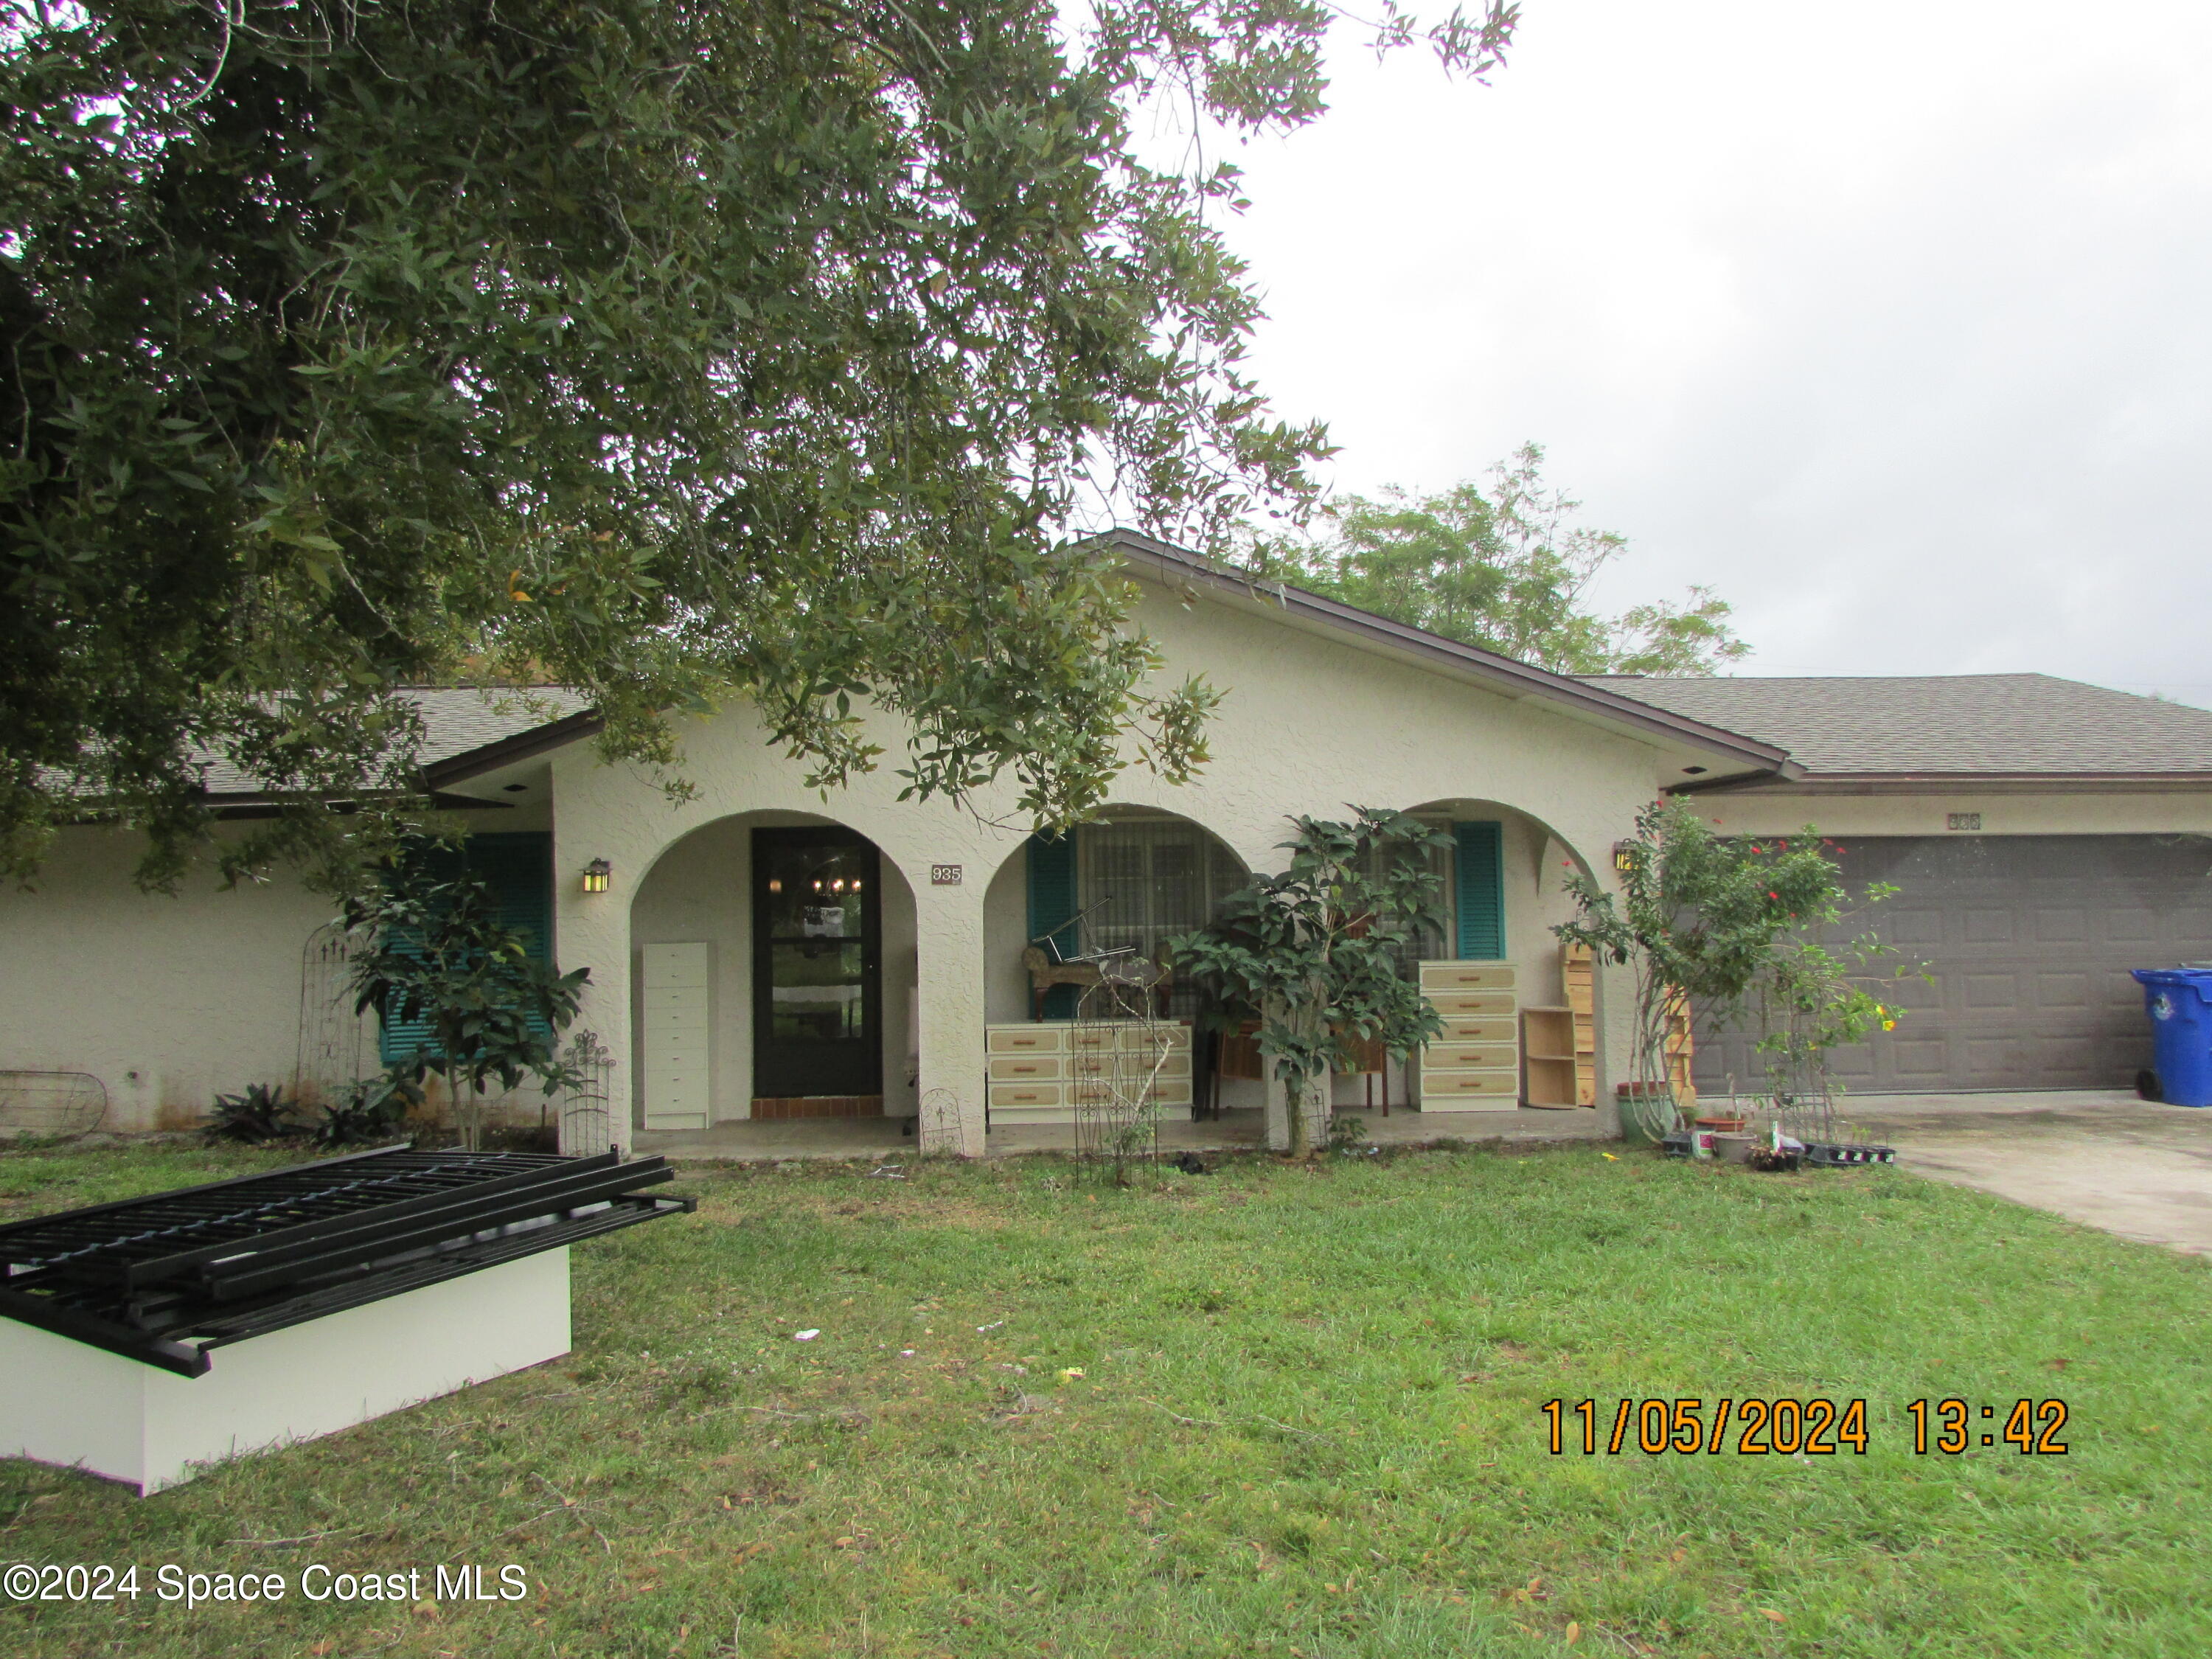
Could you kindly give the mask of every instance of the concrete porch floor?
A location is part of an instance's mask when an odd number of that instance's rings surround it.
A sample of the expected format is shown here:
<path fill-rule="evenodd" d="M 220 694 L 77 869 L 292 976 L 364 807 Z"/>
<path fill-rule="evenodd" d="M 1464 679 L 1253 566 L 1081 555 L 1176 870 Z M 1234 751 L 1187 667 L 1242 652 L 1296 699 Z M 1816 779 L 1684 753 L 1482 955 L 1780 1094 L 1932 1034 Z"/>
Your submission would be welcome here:
<path fill-rule="evenodd" d="M 680 1162 L 763 1162 L 807 1158 L 902 1160 L 916 1155 L 916 1141 L 901 1132 L 906 1121 L 897 1119 L 811 1119 L 730 1122 L 697 1132 L 635 1132 L 635 1152 L 662 1155 Z M 1401 1108 L 1386 1118 L 1377 1111 L 1340 1109 L 1364 1125 L 1361 1145 L 1401 1146 L 1452 1142 L 1568 1140 L 1601 1138 L 1599 1114 L 1590 1109 L 1424 1113 Z M 1168 1120 L 1159 1126 L 1163 1152 L 1258 1151 L 1263 1138 L 1263 1113 L 1254 1109 L 1226 1112 L 1216 1120 Z M 985 1157 L 1073 1152 L 1076 1144 L 1074 1125 L 1016 1126 L 992 1131 L 987 1139 Z"/>

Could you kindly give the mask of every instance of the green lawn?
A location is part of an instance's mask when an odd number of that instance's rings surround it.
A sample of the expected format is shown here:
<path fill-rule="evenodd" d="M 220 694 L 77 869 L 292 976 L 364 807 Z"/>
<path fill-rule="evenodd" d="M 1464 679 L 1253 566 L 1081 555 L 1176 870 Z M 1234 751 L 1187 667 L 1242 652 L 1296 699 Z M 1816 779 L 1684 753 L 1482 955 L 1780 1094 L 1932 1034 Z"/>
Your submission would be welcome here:
<path fill-rule="evenodd" d="M 580 1249 L 574 1356 L 315 1443 L 246 1460 L 151 1500 L 57 1470 L 0 1463 L 0 1561 L 175 1564 L 190 1571 L 398 1571 L 461 1560 L 526 1570 L 524 1601 L 206 1607 L 136 1604 L 0 1608 L 27 1654 L 1036 1656 L 1856 1655 L 2184 1656 L 2209 1646 L 2206 1265 L 1894 1172 L 1763 1176 L 1576 1147 L 1523 1157 L 1436 1152 L 1294 1168 L 1257 1159 L 1117 1191 L 1054 1160 L 912 1169 L 902 1182 L 838 1166 L 691 1175 L 702 1210 Z M 1602 1437 L 1621 1399 L 1868 1399 L 1866 1455 L 1549 1455 L 1541 1401 L 1596 1399 Z M 0 1155 L 0 1214 L 29 1213 L 267 1164 L 270 1154 L 174 1151 Z M 1905 1401 L 1956 1395 L 1979 1404 L 2063 1398 L 2068 1455 L 1914 1455 Z"/>

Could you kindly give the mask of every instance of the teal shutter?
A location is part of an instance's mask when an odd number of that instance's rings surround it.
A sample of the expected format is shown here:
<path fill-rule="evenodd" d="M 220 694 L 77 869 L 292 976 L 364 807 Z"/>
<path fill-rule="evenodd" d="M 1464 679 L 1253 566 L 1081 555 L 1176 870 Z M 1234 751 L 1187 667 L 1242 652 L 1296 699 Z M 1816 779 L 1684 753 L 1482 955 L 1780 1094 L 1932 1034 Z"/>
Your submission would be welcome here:
<path fill-rule="evenodd" d="M 1455 890 L 1457 913 L 1457 955 L 1468 959 L 1500 959 L 1505 956 L 1502 860 L 1502 824 L 1494 821 L 1457 822 L 1452 826 L 1456 843 Z"/>
<path fill-rule="evenodd" d="M 526 954 L 534 960 L 552 963 L 551 835 L 546 832 L 503 832 L 472 836 L 459 848 L 432 844 L 417 848 L 413 854 L 431 881 L 450 881 L 465 871 L 477 874 L 490 888 L 501 924 L 525 937 Z M 386 1017 L 382 1023 L 379 1049 L 380 1060 L 388 1065 L 428 1046 L 431 1036 L 429 1023 L 423 1016 L 404 1020 Z M 542 1037 L 552 1035 L 542 1022 L 533 1021 Z M 404 949 L 405 939 L 394 940 Z"/>
<path fill-rule="evenodd" d="M 1073 831 L 1060 836 L 1031 836 L 1027 845 L 1028 905 L 1028 939 L 1035 939 L 1054 929 L 1065 928 L 1054 941 L 1063 954 L 1073 955 L 1081 949 L 1078 928 L 1065 927 L 1078 915 L 1077 860 Z M 1047 994 L 1044 1009 L 1047 1018 L 1071 1019 L 1076 1012 L 1078 993 L 1074 986 L 1055 986 Z"/>

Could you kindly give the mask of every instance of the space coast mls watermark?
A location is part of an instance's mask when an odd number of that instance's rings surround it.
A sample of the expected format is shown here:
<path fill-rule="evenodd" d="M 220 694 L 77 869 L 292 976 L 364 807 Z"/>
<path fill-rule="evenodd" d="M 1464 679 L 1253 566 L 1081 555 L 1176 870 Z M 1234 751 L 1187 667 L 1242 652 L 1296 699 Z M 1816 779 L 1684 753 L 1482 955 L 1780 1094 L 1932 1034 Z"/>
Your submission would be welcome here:
<path fill-rule="evenodd" d="M 517 1602 L 530 1596 L 528 1571 L 519 1564 L 461 1563 L 370 1572 L 314 1562 L 298 1571 L 206 1572 L 165 1563 L 147 1571 L 136 1564 L 12 1564 L 0 1570 L 0 1591 L 15 1602 L 137 1601 L 143 1596 L 187 1607 L 282 1601 L 293 1595 L 312 1602 Z"/>

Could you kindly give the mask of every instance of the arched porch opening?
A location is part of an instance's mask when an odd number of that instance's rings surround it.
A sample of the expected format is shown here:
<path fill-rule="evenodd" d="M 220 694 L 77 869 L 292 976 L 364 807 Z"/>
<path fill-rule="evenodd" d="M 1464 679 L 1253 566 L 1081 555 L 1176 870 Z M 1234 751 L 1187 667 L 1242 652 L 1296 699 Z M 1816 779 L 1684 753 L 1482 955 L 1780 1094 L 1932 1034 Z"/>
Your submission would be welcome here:
<path fill-rule="evenodd" d="M 912 1118 L 916 1109 L 916 915 L 913 890 L 896 862 L 861 833 L 832 817 L 787 810 L 733 813 L 694 829 L 664 848 L 638 884 L 629 908 L 632 1121 L 641 1129 L 684 1131 L 763 1118 Z"/>
<path fill-rule="evenodd" d="M 1249 881 L 1251 873 L 1224 838 L 1193 817 L 1153 807 L 1115 805 L 1058 841 L 1032 836 L 1002 860 L 991 879 L 985 898 L 986 1018 L 994 1024 L 1035 1018 L 1037 991 L 1023 955 L 1038 939 L 1048 956 L 1074 957 L 1102 950 L 1125 949 L 1155 958 L 1167 939 L 1204 926 L 1222 900 Z M 1046 1019 L 1071 1018 L 1073 998 L 1064 986 L 1043 998 Z M 1167 999 L 1170 1013 L 1188 1019 L 1195 1007 L 1188 988 L 1173 986 Z"/>
<path fill-rule="evenodd" d="M 1117 951 L 1164 964 L 1167 940 L 1205 926 L 1223 900 L 1246 883 L 1249 872 L 1224 839 L 1193 818 L 1160 808 L 1115 805 L 1060 837 L 1031 836 L 999 863 L 984 895 L 986 1121 L 993 1133 L 1026 1145 L 1065 1144 L 1100 1084 L 1098 1048 L 1164 1042 L 1166 1056 L 1148 1085 L 1162 1127 L 1191 1118 L 1211 1050 L 1209 1034 L 1198 1030 L 1199 997 L 1189 984 L 1165 979 L 1145 1017 L 1100 1016 L 1097 953 Z M 1170 1028 L 1164 1034 L 1150 1020 L 1155 1015 Z"/>
<path fill-rule="evenodd" d="M 1405 809 L 1425 823 L 1451 836 L 1454 844 L 1436 866 L 1445 879 L 1445 926 L 1437 955 L 1454 957 L 1508 959 L 1529 969 L 1541 969 L 1547 956 L 1559 949 L 1551 928 L 1574 913 L 1563 884 L 1569 873 L 1590 873 L 1590 860 L 1540 816 L 1494 799 L 1471 795 L 1431 799 Z M 1486 857 L 1495 860 L 1488 869 L 1480 864 Z M 1487 843 L 1494 832 L 1494 854 Z"/>
<path fill-rule="evenodd" d="M 1399 1097 L 1425 1113 L 1595 1107 L 1601 1068 L 1595 975 L 1575 964 L 1552 929 L 1575 914 L 1565 880 L 1592 869 L 1588 858 L 1540 817 L 1490 797 L 1436 798 L 1406 809 L 1449 838 L 1434 866 L 1442 879 L 1443 924 L 1406 970 L 1419 974 L 1446 1027 L 1414 1064 L 1395 1068 Z"/>

